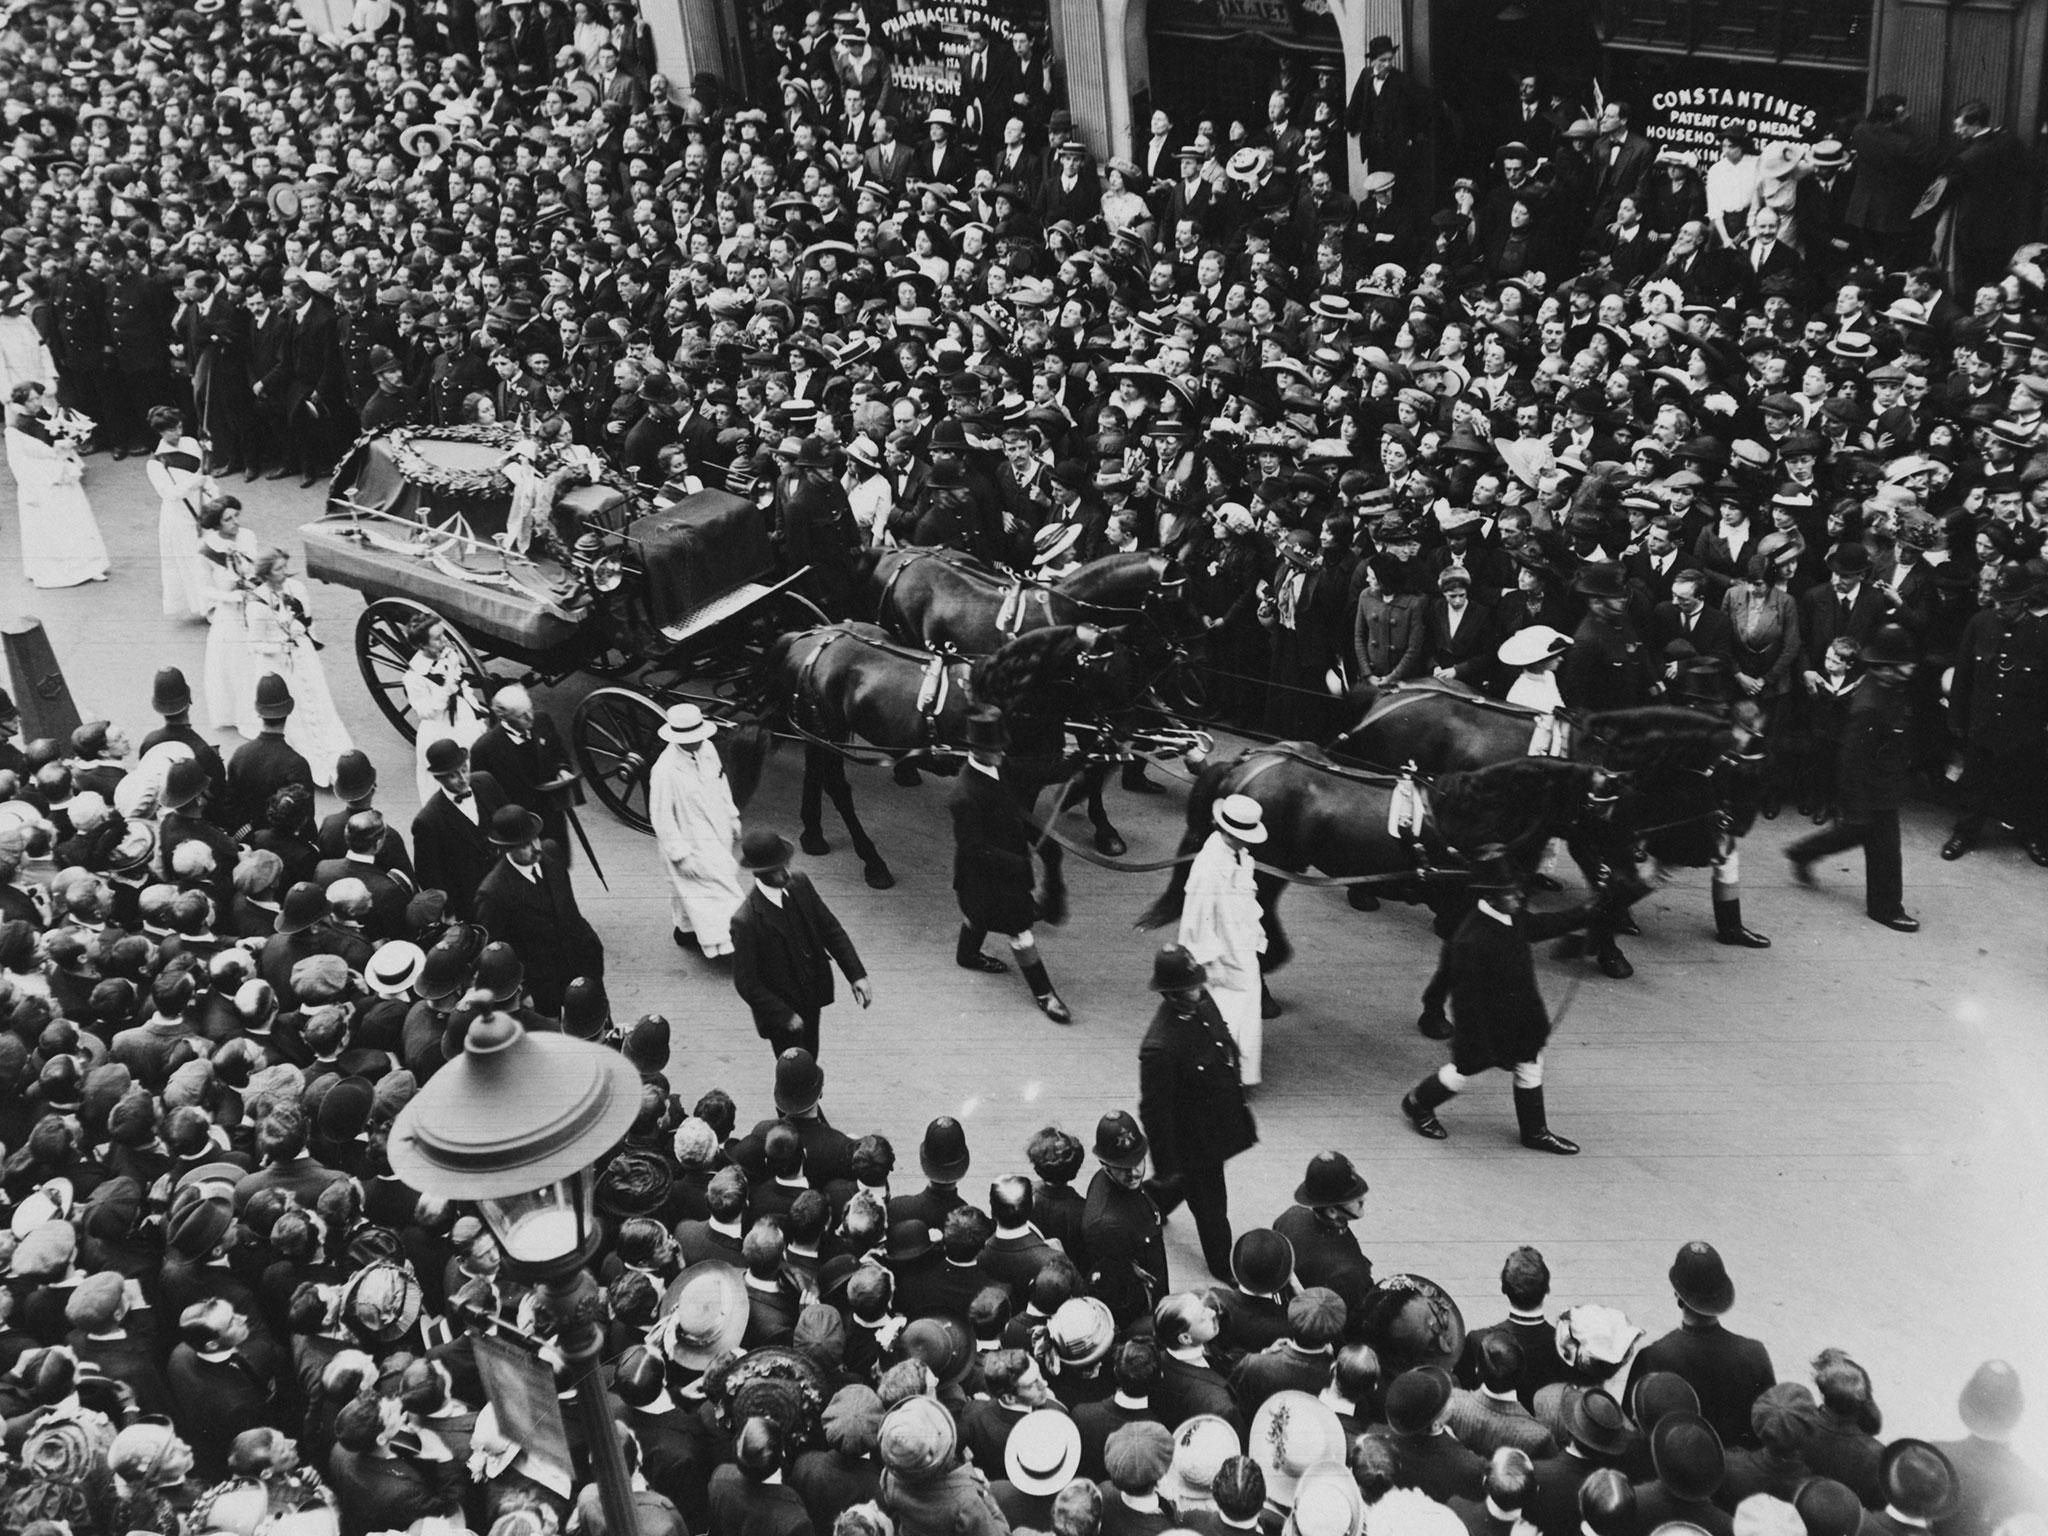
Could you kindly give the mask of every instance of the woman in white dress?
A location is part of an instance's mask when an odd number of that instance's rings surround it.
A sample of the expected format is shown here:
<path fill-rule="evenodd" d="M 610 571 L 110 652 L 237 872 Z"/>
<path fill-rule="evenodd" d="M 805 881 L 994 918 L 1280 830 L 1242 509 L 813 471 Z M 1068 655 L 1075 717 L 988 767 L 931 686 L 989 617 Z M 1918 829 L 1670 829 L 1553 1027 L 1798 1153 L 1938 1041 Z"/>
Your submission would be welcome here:
<path fill-rule="evenodd" d="M 655 760 L 649 773 L 649 815 L 671 894 L 672 936 L 679 947 L 692 936 L 706 959 L 731 954 L 731 916 L 745 896 L 737 858 L 741 821 L 713 737 L 718 727 L 693 703 L 672 705 L 658 734 L 670 745 Z"/>
<path fill-rule="evenodd" d="M 9 395 L 17 385 L 27 382 L 39 383 L 49 389 L 55 378 L 53 361 L 30 313 L 31 309 L 46 302 L 46 285 L 40 276 L 32 273 L 24 276 L 0 313 L 0 396 Z"/>
<path fill-rule="evenodd" d="M 284 678 L 297 703 L 287 722 L 286 741 L 307 759 L 316 786 L 330 788 L 337 759 L 354 747 L 335 706 L 313 634 L 308 591 L 302 582 L 290 576 L 290 557 L 284 550 L 274 548 L 257 558 L 244 612 L 255 678 L 274 671 Z"/>
<path fill-rule="evenodd" d="M 157 407 L 148 414 L 148 424 L 160 438 L 148 461 L 147 472 L 160 501 L 159 530 L 163 614 L 172 617 L 206 617 L 216 590 L 198 548 L 198 511 L 204 497 L 218 494 L 217 488 L 203 472 L 203 450 L 197 439 L 184 434 L 181 414 L 171 407 Z"/>
<path fill-rule="evenodd" d="M 26 381 L 16 385 L 9 397 L 14 407 L 5 430 L 8 465 L 17 483 L 24 575 L 39 588 L 67 587 L 108 578 L 109 557 L 82 484 L 83 463 L 75 447 L 55 441 L 47 425 L 49 398 L 42 384 Z"/>
<path fill-rule="evenodd" d="M 1241 1079 L 1246 1088 L 1262 1082 L 1263 1003 L 1264 995 L 1260 958 L 1267 945 L 1250 849 L 1266 840 L 1262 806 L 1247 795 L 1235 794 L 1223 797 L 1212 810 L 1214 828 L 1192 862 L 1176 939 L 1206 969 L 1206 985 L 1240 1052 Z"/>
<path fill-rule="evenodd" d="M 422 806 L 439 787 L 427 764 L 427 753 L 436 741 L 450 737 L 467 749 L 488 726 L 487 711 L 479 689 L 451 632 L 438 622 L 429 629 L 409 663 L 404 682 L 406 696 L 419 721 L 416 739 L 416 785 Z"/>
<path fill-rule="evenodd" d="M 256 662 L 250 646 L 245 607 L 263 547 L 253 532 L 240 526 L 241 503 L 233 496 L 215 496 L 202 502 L 199 517 L 199 548 L 213 590 L 204 673 L 204 689 L 209 725 L 216 730 L 235 730 L 251 740 L 261 733 L 261 722 L 255 711 Z"/>

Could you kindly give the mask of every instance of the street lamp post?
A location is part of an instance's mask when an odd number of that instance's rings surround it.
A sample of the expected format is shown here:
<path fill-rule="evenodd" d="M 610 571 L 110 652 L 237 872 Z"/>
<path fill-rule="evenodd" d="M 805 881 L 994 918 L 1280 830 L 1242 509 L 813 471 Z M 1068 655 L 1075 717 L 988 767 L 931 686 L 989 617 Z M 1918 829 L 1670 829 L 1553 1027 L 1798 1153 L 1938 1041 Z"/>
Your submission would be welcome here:
<path fill-rule="evenodd" d="M 619 1052 L 559 1034 L 529 1034 L 514 1017 L 493 1011 L 469 1024 L 462 1054 L 433 1076 L 396 1118 L 388 1145 L 393 1173 L 426 1196 L 473 1203 L 496 1237 L 513 1276 L 543 1285 L 589 1450 L 609 1536 L 639 1536 L 630 1479 L 599 1374 L 603 1338 L 598 1289 L 585 1267 L 601 1239 L 595 1204 L 595 1163 L 618 1143 L 639 1112 L 640 1074 Z"/>

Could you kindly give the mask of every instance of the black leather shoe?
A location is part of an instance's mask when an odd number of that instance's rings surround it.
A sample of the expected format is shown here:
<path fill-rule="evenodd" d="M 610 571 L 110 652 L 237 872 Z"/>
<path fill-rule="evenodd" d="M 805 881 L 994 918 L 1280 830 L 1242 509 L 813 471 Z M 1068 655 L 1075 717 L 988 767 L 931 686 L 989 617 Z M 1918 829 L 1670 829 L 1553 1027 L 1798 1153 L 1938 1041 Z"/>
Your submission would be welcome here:
<path fill-rule="evenodd" d="M 2027 843 L 2024 850 L 2028 858 L 2038 866 L 2048 868 L 2048 840 L 2036 839 Z"/>
<path fill-rule="evenodd" d="M 1771 939 L 1743 926 L 1738 925 L 1717 936 L 1718 942 L 1724 945 L 1749 949 L 1767 949 L 1771 947 Z"/>
<path fill-rule="evenodd" d="M 695 947 L 694 939 L 678 928 L 672 928 L 672 941 L 679 948 L 690 948 Z"/>
<path fill-rule="evenodd" d="M 1072 1013 L 1056 993 L 1049 993 L 1033 998 L 1042 1013 L 1053 1022 L 1064 1025 L 1072 1023 Z"/>
<path fill-rule="evenodd" d="M 314 486 L 326 477 L 321 471 L 309 471 L 302 477 L 301 488 L 310 488 Z"/>
<path fill-rule="evenodd" d="M 1010 969 L 1007 963 L 995 957 L 982 953 L 977 953 L 972 960 L 959 961 L 961 968 L 986 974 L 1004 974 Z"/>
<path fill-rule="evenodd" d="M 251 462 L 243 471 L 245 483 L 256 481 L 262 474 L 261 465 Z"/>
<path fill-rule="evenodd" d="M 806 829 L 800 834 L 799 847 L 803 853 L 813 856 L 823 856 L 831 853 L 831 846 L 820 830 L 814 829 Z"/>
<path fill-rule="evenodd" d="M 112 451 L 112 457 L 116 462 L 125 461 L 134 450 L 125 445 L 115 447 Z"/>
<path fill-rule="evenodd" d="M 1622 980 L 1631 978 L 1635 973 L 1635 969 L 1630 961 L 1617 949 L 1609 949 L 1595 957 L 1596 966 L 1603 975 L 1611 979 Z"/>
<path fill-rule="evenodd" d="M 1284 1011 L 1283 1005 L 1276 999 L 1262 980 L 1261 989 L 1261 1020 L 1271 1020 L 1280 1017 Z"/>
<path fill-rule="evenodd" d="M 1897 932 L 1910 934 L 1918 932 L 1921 926 L 1917 919 L 1903 912 L 1887 916 L 1872 915 L 1872 920 Z"/>
<path fill-rule="evenodd" d="M 887 890 L 894 887 L 896 880 L 892 872 L 886 864 L 878 859 L 864 865 L 863 874 L 864 879 L 869 888 L 877 890 Z"/>
<path fill-rule="evenodd" d="M 1977 833 L 1959 829 L 1952 834 L 1942 846 L 1939 856 L 1945 861 L 1957 861 L 1972 851 L 1977 844 Z"/>
<path fill-rule="evenodd" d="M 1577 1144 L 1546 1129 L 1521 1137 L 1521 1144 L 1526 1148 L 1563 1156 L 1577 1155 L 1581 1149 Z"/>
<path fill-rule="evenodd" d="M 1441 1141 L 1447 1139 L 1449 1133 L 1434 1113 L 1417 1106 L 1411 1093 L 1401 1100 L 1401 1109 L 1417 1133 L 1428 1139 Z"/>
<path fill-rule="evenodd" d="M 1097 831 L 1094 837 L 1094 844 L 1098 852 L 1110 858 L 1122 857 L 1127 851 L 1127 842 L 1112 828 L 1105 827 Z"/>
<path fill-rule="evenodd" d="M 286 479 L 299 472 L 287 467 L 280 467 L 269 472 L 264 478 L 270 481 L 276 481 Z"/>

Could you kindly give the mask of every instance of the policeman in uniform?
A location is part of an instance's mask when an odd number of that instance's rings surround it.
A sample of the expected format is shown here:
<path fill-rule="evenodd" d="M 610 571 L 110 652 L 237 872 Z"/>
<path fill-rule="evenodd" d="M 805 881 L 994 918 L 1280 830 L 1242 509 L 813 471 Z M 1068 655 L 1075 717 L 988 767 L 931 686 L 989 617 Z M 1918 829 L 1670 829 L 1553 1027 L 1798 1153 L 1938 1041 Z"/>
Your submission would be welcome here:
<path fill-rule="evenodd" d="M 173 403 L 176 388 L 169 359 L 176 302 L 171 283 L 144 265 L 138 247 L 123 248 L 107 279 L 107 313 L 116 379 L 106 401 L 108 419 L 101 423 L 119 458 L 127 451 L 146 451 L 154 436 L 146 427 L 146 414 L 154 407 Z"/>
<path fill-rule="evenodd" d="M 74 267 L 63 278 L 56 302 L 51 348 L 58 376 L 58 404 L 101 422 L 112 386 L 112 340 L 108 325 L 105 277 L 107 263 L 105 255 L 95 248 L 82 267 Z M 130 447 L 104 429 L 95 434 L 92 448 L 113 445 L 119 457 L 126 457 Z"/>
<path fill-rule="evenodd" d="M 1092 1149 L 1101 1166 L 1089 1185 L 1082 1216 L 1083 1245 L 1095 1270 L 1105 1271 L 1116 1265 L 1129 1266 L 1146 1291 L 1145 1310 L 1167 1289 L 1167 1265 L 1162 1233 L 1163 1219 L 1144 1178 L 1150 1146 L 1135 1117 L 1120 1109 L 1101 1116 Z"/>
<path fill-rule="evenodd" d="M 954 782 L 949 803 L 955 839 L 954 888 L 963 919 L 956 947 L 956 963 L 965 969 L 1000 975 L 1008 964 L 980 950 L 989 931 L 1006 935 L 1021 974 L 1041 1011 L 1056 1023 L 1070 1024 L 1072 1015 L 1051 984 L 1032 932 L 1036 917 L 1030 835 L 1015 797 L 1002 781 L 1001 770 L 1008 737 L 1000 710 L 982 705 L 968 717 L 968 761 Z"/>
<path fill-rule="evenodd" d="M 1957 732 L 1964 742 L 1964 768 L 1958 791 L 1962 812 L 1940 854 L 1945 861 L 1959 859 L 1975 848 L 1987 819 L 1996 811 L 2009 819 L 2034 863 L 2048 867 L 2048 824 L 2043 815 L 2044 747 L 2048 747 L 2048 621 L 2026 610 L 2027 599 L 2036 589 L 2034 581 L 2021 567 L 2008 566 L 1997 574 L 1992 605 L 1972 616 L 1963 632 L 1949 699 Z"/>
<path fill-rule="evenodd" d="M 1650 657 L 1628 614 L 1628 589 L 1620 564 L 1600 560 L 1583 568 L 1574 589 L 1587 600 L 1588 612 L 1575 633 L 1558 675 L 1558 687 L 1568 708 L 1589 713 L 1646 705 L 1653 673 Z"/>
<path fill-rule="evenodd" d="M 1523 1146 L 1558 1155 L 1577 1154 L 1579 1147 L 1548 1128 L 1544 1099 L 1543 1053 L 1552 1025 L 1534 973 L 1531 945 L 1584 926 L 1594 914 L 1591 903 L 1544 915 L 1527 912 L 1520 876 L 1502 848 L 1483 849 L 1474 862 L 1472 888 L 1477 901 L 1444 950 L 1441 965 L 1447 976 L 1454 1028 L 1452 1061 L 1422 1080 L 1402 1099 L 1401 1107 L 1420 1136 L 1440 1141 L 1448 1135 L 1435 1112 L 1480 1073 L 1496 1068 L 1513 1072 L 1515 1107 Z"/>
<path fill-rule="evenodd" d="M 1168 944 L 1155 957 L 1151 986 L 1161 1001 L 1139 1051 L 1141 1120 L 1148 1137 L 1156 1172 L 1149 1188 L 1162 1217 L 1185 1199 L 1193 1217 L 1210 1274 L 1227 1285 L 1231 1280 L 1232 1236 L 1227 1207 L 1225 1162 L 1257 1143 L 1257 1128 L 1245 1099 L 1237 1045 L 1205 986 L 1205 969 L 1182 945 Z"/>

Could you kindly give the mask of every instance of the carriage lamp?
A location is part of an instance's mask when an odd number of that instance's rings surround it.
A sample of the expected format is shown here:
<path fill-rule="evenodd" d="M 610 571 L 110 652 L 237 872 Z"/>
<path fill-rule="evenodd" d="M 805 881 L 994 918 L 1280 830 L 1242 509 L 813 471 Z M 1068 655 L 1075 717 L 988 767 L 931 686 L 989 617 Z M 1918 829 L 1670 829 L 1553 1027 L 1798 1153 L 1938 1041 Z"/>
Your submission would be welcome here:
<path fill-rule="evenodd" d="M 595 532 L 586 532 L 579 537 L 575 546 L 575 558 L 581 566 L 584 578 L 594 592 L 611 593 L 622 584 L 624 576 L 622 561 L 615 553 L 608 552 L 603 538 Z"/>
<path fill-rule="evenodd" d="M 558 1034 L 531 1034 L 511 1015 L 490 1011 L 470 1022 L 461 1054 L 431 1078 L 394 1121 L 387 1149 L 394 1174 L 425 1196 L 472 1203 L 499 1242 L 510 1274 L 543 1285 L 596 1476 L 609 1536 L 638 1536 L 630 1481 L 598 1373 L 603 1341 L 597 1286 L 585 1268 L 603 1236 L 595 1210 L 596 1164 L 623 1139 L 641 1103 L 641 1075 L 622 1054 L 601 1045 Z"/>

